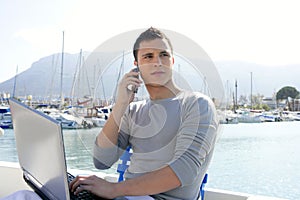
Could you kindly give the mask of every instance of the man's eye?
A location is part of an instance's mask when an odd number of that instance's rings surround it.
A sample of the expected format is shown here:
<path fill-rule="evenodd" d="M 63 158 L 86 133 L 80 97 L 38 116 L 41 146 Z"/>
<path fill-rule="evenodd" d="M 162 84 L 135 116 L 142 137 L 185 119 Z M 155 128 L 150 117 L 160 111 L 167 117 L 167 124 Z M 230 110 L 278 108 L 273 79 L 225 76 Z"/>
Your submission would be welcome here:
<path fill-rule="evenodd" d="M 164 57 L 169 57 L 170 56 L 169 53 L 165 52 L 166 53 L 161 53 L 161 56 Z"/>
<path fill-rule="evenodd" d="M 150 59 L 154 56 L 150 55 L 146 55 L 148 56 L 144 56 L 144 59 Z"/>

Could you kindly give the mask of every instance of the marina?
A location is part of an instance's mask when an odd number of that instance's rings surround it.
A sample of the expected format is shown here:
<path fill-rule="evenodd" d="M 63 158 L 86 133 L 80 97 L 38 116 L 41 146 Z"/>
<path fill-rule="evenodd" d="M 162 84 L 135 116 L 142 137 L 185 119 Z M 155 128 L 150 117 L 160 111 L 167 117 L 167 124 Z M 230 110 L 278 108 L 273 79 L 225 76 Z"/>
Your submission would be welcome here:
<path fill-rule="evenodd" d="M 46 175 L 56 171 L 53 164 L 65 150 L 66 158 L 59 160 L 64 164 L 64 160 L 73 174 L 95 174 L 107 180 L 116 181 L 118 164 L 107 170 L 96 169 L 93 164 L 93 147 L 97 136 L 106 122 L 117 100 L 125 100 L 120 89 L 128 87 L 117 87 L 124 80 L 134 80 L 134 77 L 124 75 L 136 67 L 140 68 L 139 78 L 143 80 L 133 101 L 162 96 L 155 92 L 151 96 L 143 62 L 138 54 L 144 45 L 138 44 L 137 36 L 149 27 L 161 29 L 169 38 L 162 42 L 169 42 L 167 52 L 160 52 L 158 59 L 152 59 L 149 66 L 156 66 L 160 58 L 171 58 L 167 64 L 160 62 L 161 67 L 172 67 L 171 74 L 175 84 L 184 90 L 198 91 L 210 97 L 217 109 L 220 126 L 220 132 L 207 173 L 208 179 L 204 186 L 205 194 L 203 200 L 259 200 L 300 199 L 300 134 L 300 83 L 299 79 L 300 69 L 299 47 L 300 43 L 300 30 L 297 25 L 300 14 L 296 1 L 206 1 L 150 2 L 146 4 L 136 1 L 88 1 L 19 1 L 17 5 L 12 1 L 4 1 L 0 2 L 2 23 L 1 42 L 0 109 L 0 176 L 3 180 L 0 184 L 0 200 L 5 196 L 21 189 L 30 189 L 23 179 L 27 167 L 20 168 L 19 161 L 25 160 L 37 170 L 48 169 L 39 174 Z M 27 120 L 37 122 L 26 115 L 20 114 L 22 129 L 15 123 L 13 128 L 12 115 L 8 103 L 9 98 L 15 98 L 32 108 L 43 112 L 50 121 L 58 122 L 56 128 L 60 140 L 46 145 L 53 134 L 46 134 L 50 129 L 43 123 L 29 124 Z M 37 178 L 41 186 L 47 186 L 50 181 L 65 177 L 65 168 L 59 176 L 52 176 L 45 184 Z M 15 137 L 18 139 L 19 154 L 27 153 L 31 159 L 18 158 Z M 161 140 L 152 142 L 146 141 L 141 149 L 152 148 Z M 46 150 L 42 156 L 36 156 L 35 152 L 42 152 L 39 147 L 53 147 Z M 22 140 L 17 136 L 20 129 L 22 133 L 38 133 L 29 138 L 30 134 L 21 134 Z M 167 128 L 174 128 L 179 122 L 170 121 Z M 180 146 L 181 140 L 189 137 L 178 137 L 176 151 Z M 45 168 L 37 165 L 38 158 L 42 158 Z M 201 179 L 192 176 L 186 185 L 195 187 L 189 181 Z M 158 154 L 153 161 L 163 160 L 163 154 Z M 186 172 L 181 177 L 201 174 Z M 187 160 L 202 161 L 189 155 Z M 201 145 L 214 144 L 209 142 L 205 143 L 201 137 Z M 27 141 L 26 150 L 19 146 Z M 159 122 L 164 122 L 159 115 L 155 120 Z M 180 199 L 187 199 L 185 191 Z M 156 45 L 145 46 L 157 49 Z M 156 76 L 164 71 L 155 71 Z M 149 134 L 142 128 L 140 132 Z M 52 144 L 60 144 L 61 149 Z M 170 176 L 162 180 L 172 180 Z M 55 192 L 63 187 L 55 187 Z M 147 39 L 144 44 L 153 41 Z M 187 167 L 179 167 L 183 171 Z"/>
<path fill-rule="evenodd" d="M 295 200 L 300 196 L 300 192 L 298 188 L 300 177 L 299 171 L 300 161 L 299 147 L 300 139 L 299 131 L 300 127 L 300 122 L 295 121 L 293 122 L 251 123 L 228 124 L 222 125 L 219 139 L 215 151 L 214 157 L 208 172 L 208 182 L 205 188 L 212 189 L 217 189 L 245 193 Z M 97 128 L 73 130 L 64 129 L 64 140 L 67 159 L 67 166 L 72 169 L 79 169 L 100 172 L 92 166 L 92 149 L 95 138 L 101 128 Z M 1 150 L 0 161 L 18 162 L 15 144 L 13 129 L 6 129 L 4 134 L 0 139 L 0 146 Z M 109 169 L 101 172 L 112 174 L 116 174 L 116 165 Z"/>

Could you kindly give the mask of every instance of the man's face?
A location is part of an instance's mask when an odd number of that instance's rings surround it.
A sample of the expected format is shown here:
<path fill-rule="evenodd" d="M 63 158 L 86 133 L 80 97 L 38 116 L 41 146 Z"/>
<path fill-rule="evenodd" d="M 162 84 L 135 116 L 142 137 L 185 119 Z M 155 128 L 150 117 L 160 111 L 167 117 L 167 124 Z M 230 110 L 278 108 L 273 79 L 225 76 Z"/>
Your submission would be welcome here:
<path fill-rule="evenodd" d="M 174 63 L 174 59 L 169 45 L 166 40 L 158 39 L 153 39 L 155 40 L 143 41 L 141 42 L 139 48 L 137 55 L 138 64 L 142 78 L 143 78 L 144 83 L 153 86 L 165 86 L 172 78 L 172 67 Z"/>

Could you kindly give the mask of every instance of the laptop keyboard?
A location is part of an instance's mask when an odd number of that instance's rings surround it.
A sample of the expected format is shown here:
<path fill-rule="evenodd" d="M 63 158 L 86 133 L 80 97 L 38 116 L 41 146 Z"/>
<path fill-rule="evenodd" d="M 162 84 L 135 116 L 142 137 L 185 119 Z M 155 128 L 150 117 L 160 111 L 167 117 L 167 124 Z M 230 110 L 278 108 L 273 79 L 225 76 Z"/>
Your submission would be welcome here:
<path fill-rule="evenodd" d="M 70 191 L 70 199 L 73 200 L 92 200 L 99 199 L 96 196 L 87 191 L 83 191 L 76 195 L 74 195 L 74 193 Z M 72 175 L 73 174 L 67 173 L 68 183 L 69 183 L 76 177 Z"/>

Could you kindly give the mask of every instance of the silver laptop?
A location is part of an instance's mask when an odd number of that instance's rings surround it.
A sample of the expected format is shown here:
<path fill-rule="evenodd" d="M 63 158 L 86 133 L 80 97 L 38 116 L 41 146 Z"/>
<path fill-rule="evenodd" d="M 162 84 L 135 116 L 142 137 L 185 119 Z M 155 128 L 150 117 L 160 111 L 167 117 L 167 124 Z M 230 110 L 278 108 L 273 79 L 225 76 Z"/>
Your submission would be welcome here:
<path fill-rule="evenodd" d="M 67 172 L 63 139 L 62 130 L 60 123 L 48 116 L 25 105 L 14 99 L 10 99 L 9 101 L 12 117 L 17 149 L 19 161 L 21 167 L 23 171 L 25 181 L 44 199 L 70 200 L 70 194 L 68 185 Z"/>

